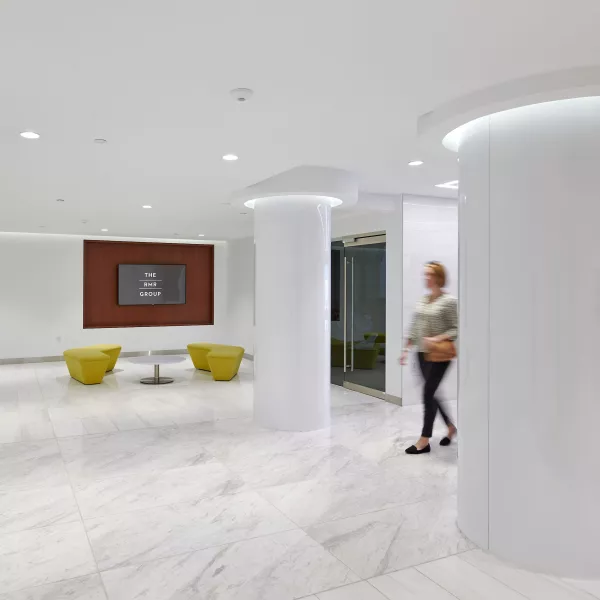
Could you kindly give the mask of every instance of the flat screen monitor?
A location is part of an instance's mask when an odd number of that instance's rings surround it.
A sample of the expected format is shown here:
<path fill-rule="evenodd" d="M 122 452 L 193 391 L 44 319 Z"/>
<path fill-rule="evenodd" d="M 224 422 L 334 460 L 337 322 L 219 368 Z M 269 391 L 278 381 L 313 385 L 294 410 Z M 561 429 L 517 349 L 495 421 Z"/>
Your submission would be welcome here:
<path fill-rule="evenodd" d="M 159 265 L 137 264 L 119 264 L 118 269 L 118 304 L 123 306 L 136 305 L 186 304 L 186 265 Z"/>

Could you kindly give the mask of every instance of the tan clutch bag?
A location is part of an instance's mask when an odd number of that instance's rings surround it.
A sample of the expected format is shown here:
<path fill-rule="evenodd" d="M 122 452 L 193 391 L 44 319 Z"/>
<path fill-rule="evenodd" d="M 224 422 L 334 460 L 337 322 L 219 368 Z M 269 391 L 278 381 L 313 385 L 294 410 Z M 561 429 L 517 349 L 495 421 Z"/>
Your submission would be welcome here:
<path fill-rule="evenodd" d="M 453 360 L 457 355 L 455 344 L 449 340 L 440 342 L 436 342 L 431 350 L 425 354 L 425 359 L 429 362 L 447 362 Z"/>

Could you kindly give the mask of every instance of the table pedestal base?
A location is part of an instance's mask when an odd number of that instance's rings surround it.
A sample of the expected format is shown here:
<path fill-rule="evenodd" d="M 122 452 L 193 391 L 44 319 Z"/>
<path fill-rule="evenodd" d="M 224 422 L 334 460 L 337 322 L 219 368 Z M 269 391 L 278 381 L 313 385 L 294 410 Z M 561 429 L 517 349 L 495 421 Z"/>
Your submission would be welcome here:
<path fill-rule="evenodd" d="M 154 367 L 154 377 L 142 378 L 139 383 L 150 385 L 157 385 L 173 383 L 174 379 L 169 377 L 160 377 L 160 365 L 156 364 Z"/>

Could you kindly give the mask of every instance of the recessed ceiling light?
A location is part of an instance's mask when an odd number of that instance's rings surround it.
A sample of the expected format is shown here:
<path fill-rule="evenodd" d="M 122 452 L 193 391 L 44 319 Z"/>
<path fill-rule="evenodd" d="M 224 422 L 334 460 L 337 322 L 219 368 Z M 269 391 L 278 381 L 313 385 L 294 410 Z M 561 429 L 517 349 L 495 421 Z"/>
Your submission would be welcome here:
<path fill-rule="evenodd" d="M 205 234 L 198 234 L 198 237 L 205 237 Z"/>
<path fill-rule="evenodd" d="M 107 143 L 107 140 L 103 138 L 95 138 L 94 141 L 94 143 L 99 144 L 103 144 Z"/>
<path fill-rule="evenodd" d="M 458 180 L 455 180 L 440 184 L 436 184 L 436 186 L 435 187 L 447 189 L 458 190 L 459 188 L 459 182 Z"/>
<path fill-rule="evenodd" d="M 143 205 L 142 208 L 145 209 L 150 209 L 153 207 L 150 205 Z"/>
<path fill-rule="evenodd" d="M 20 133 L 21 137 L 28 139 L 37 139 L 41 136 L 40 135 L 32 131 L 25 131 Z"/>
<path fill-rule="evenodd" d="M 108 232 L 108 229 L 104 228 L 100 230 L 103 232 Z"/>
<path fill-rule="evenodd" d="M 424 164 L 425 163 L 421 160 L 416 160 L 409 162 L 408 165 L 414 167 L 416 166 L 420 166 Z"/>
<path fill-rule="evenodd" d="M 224 161 L 234 161 L 238 160 L 238 156 L 233 154 L 227 154 L 222 157 Z"/>

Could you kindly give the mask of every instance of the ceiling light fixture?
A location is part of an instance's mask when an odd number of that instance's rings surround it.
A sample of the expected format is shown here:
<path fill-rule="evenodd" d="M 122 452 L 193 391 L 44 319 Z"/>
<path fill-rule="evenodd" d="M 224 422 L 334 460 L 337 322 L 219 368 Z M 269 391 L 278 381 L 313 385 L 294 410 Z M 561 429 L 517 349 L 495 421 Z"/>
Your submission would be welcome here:
<path fill-rule="evenodd" d="M 104 228 L 100 230 L 103 232 L 108 232 L 108 229 Z"/>
<path fill-rule="evenodd" d="M 20 133 L 21 137 L 22 137 L 26 139 L 37 139 L 41 136 L 40 135 L 32 131 L 25 131 Z"/>
<path fill-rule="evenodd" d="M 198 234 L 198 237 L 205 237 L 205 234 Z"/>
<path fill-rule="evenodd" d="M 415 160 L 408 163 L 409 166 L 414 167 L 423 165 L 425 163 L 421 160 Z"/>
<path fill-rule="evenodd" d="M 227 154 L 222 157 L 224 161 L 234 161 L 238 160 L 238 156 L 233 154 Z"/>
<path fill-rule="evenodd" d="M 103 144 L 107 143 L 107 140 L 103 138 L 95 138 L 94 141 L 94 143 L 99 144 Z"/>
<path fill-rule="evenodd" d="M 436 187 L 445 189 L 458 190 L 459 188 L 459 182 L 458 180 L 455 180 L 440 184 L 436 184 L 435 188 Z"/>
<path fill-rule="evenodd" d="M 236 88 L 232 90 L 231 89 L 230 94 L 236 102 L 243 103 L 248 101 L 253 95 L 253 90 L 246 88 Z"/>
<path fill-rule="evenodd" d="M 142 208 L 145 209 L 150 209 L 153 207 L 150 205 L 143 205 Z"/>

